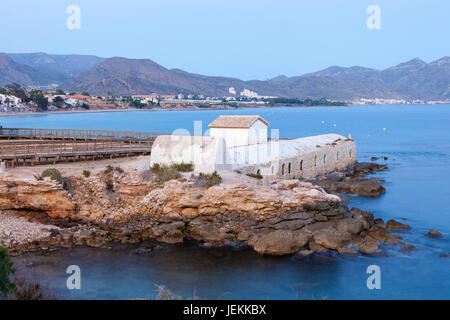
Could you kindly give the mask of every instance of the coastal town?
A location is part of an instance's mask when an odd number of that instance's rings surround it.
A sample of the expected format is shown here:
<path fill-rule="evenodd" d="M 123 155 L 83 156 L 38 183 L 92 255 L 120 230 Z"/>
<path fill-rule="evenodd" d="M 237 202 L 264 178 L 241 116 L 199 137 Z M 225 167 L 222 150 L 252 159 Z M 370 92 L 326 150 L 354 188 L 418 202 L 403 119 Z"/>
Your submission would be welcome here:
<path fill-rule="evenodd" d="M 0 89 L 0 113 L 62 112 L 106 110 L 143 110 L 200 109 L 230 109 L 244 107 L 299 106 L 337 106 L 360 105 L 387 105 L 428 104 L 441 104 L 450 103 L 450 100 L 432 100 L 428 101 L 420 100 L 388 99 L 368 99 L 364 98 L 342 101 L 323 99 L 290 99 L 274 96 L 261 96 L 256 92 L 246 89 L 238 92 L 231 86 L 228 91 L 230 95 L 221 97 L 211 97 L 201 94 L 165 94 L 159 93 L 139 94 L 127 96 L 117 95 L 111 92 L 104 96 L 92 95 L 87 92 L 65 92 L 59 88 L 51 91 L 44 91 L 39 88 L 25 88 L 16 83 L 12 83 Z"/>

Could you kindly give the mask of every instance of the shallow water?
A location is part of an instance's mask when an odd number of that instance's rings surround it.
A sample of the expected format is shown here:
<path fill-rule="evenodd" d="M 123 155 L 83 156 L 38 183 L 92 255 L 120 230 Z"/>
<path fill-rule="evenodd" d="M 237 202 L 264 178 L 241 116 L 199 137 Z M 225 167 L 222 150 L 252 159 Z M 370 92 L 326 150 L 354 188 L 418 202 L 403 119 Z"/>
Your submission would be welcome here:
<path fill-rule="evenodd" d="M 20 267 L 24 261 L 36 263 L 34 267 L 22 267 L 34 277 L 48 283 L 62 298 L 117 299 L 139 297 L 155 297 L 155 284 L 162 284 L 184 298 L 191 298 L 195 293 L 198 297 L 214 299 L 218 297 L 240 299 L 320 299 L 324 297 L 334 299 L 450 299 L 450 258 L 439 258 L 439 254 L 450 252 L 450 211 L 448 204 L 450 197 L 450 105 L 421 106 L 382 106 L 254 109 L 226 110 L 64 114 L 12 117 L 0 118 L 0 125 L 8 127 L 95 129 L 164 132 L 169 133 L 178 128 L 185 128 L 192 132 L 194 119 L 203 121 L 203 128 L 220 114 L 259 114 L 271 123 L 270 129 L 280 129 L 280 136 L 290 138 L 327 133 L 350 134 L 357 144 L 359 161 L 369 161 L 372 156 L 388 156 L 388 161 L 378 161 L 389 165 L 389 170 L 375 174 L 384 179 L 387 193 L 378 198 L 352 197 L 350 205 L 373 212 L 375 216 L 387 220 L 393 218 L 410 225 L 412 230 L 400 233 L 406 242 L 414 244 L 417 248 L 411 255 L 400 253 L 398 244 L 387 247 L 388 256 L 350 258 L 332 257 L 328 259 L 303 261 L 288 257 L 262 257 L 245 248 L 203 248 L 191 243 L 172 246 L 143 255 L 132 254 L 132 246 L 119 247 L 112 250 L 84 248 L 69 249 L 42 255 L 28 255 L 15 259 Z M 68 291 L 65 286 L 67 265 L 80 265 L 82 273 L 82 290 Z M 367 275 L 366 270 L 369 265 L 378 265 L 381 269 L 381 290 L 369 290 L 366 285 Z M 443 233 L 443 239 L 432 239 L 423 235 L 428 229 L 435 229 Z"/>

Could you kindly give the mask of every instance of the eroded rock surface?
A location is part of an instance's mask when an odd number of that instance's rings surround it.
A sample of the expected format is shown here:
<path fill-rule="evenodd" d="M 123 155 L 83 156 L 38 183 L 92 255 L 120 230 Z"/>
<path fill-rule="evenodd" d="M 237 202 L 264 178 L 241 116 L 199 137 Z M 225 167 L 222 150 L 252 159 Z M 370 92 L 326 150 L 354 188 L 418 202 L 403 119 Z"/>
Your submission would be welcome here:
<path fill-rule="evenodd" d="M 401 241 L 392 236 L 384 226 L 377 225 L 372 214 L 355 208 L 350 211 L 338 196 L 330 194 L 320 187 L 307 182 L 281 181 L 267 188 L 249 184 L 224 183 L 207 189 L 195 186 L 195 180 L 186 177 L 161 184 L 137 172 L 112 171 L 88 177 L 66 177 L 72 187 L 70 193 L 50 181 L 35 181 L 0 179 L 1 201 L 1 210 L 13 210 L 41 223 L 51 223 L 60 227 L 52 233 L 46 233 L 43 238 L 10 245 L 19 251 L 55 248 L 59 246 L 86 245 L 94 247 L 103 246 L 109 242 L 136 243 L 143 240 L 154 240 L 166 243 L 178 243 L 189 237 L 210 246 L 220 246 L 236 243 L 245 243 L 259 253 L 274 255 L 294 254 L 299 251 L 318 252 L 333 250 L 346 254 L 354 253 L 360 245 L 360 252 L 371 254 L 379 249 L 377 243 L 396 243 Z M 349 244 L 354 245 L 353 249 L 345 247 Z"/>
<path fill-rule="evenodd" d="M 337 172 L 326 175 L 316 180 L 310 181 L 314 184 L 323 187 L 328 193 L 337 193 L 368 196 L 378 196 L 386 191 L 384 187 L 381 184 L 384 180 L 373 178 L 365 178 L 366 175 L 374 173 L 378 171 L 385 170 L 388 166 L 374 163 L 357 163 L 356 165 L 349 168 L 343 172 Z"/>

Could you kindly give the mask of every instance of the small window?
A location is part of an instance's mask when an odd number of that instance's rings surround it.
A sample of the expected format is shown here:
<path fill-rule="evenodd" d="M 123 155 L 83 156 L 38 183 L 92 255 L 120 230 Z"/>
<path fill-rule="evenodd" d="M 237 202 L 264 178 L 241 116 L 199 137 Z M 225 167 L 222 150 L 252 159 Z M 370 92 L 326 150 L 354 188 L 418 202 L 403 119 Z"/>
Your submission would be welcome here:
<path fill-rule="evenodd" d="M 274 166 L 271 166 L 271 172 L 273 175 L 274 171 Z"/>
<path fill-rule="evenodd" d="M 317 156 L 315 156 L 314 161 L 314 165 L 317 166 Z"/>
<path fill-rule="evenodd" d="M 260 175 L 260 169 L 258 169 L 256 174 L 259 175 Z"/>
<path fill-rule="evenodd" d="M 337 152 L 336 159 L 339 160 L 339 152 Z"/>
<path fill-rule="evenodd" d="M 326 155 L 324 155 L 324 164 L 326 164 Z"/>
<path fill-rule="evenodd" d="M 300 163 L 300 171 L 304 170 L 303 169 L 303 160 L 301 160 Z"/>
<path fill-rule="evenodd" d="M 352 149 L 350 149 L 349 153 L 350 155 L 350 159 L 352 156 Z"/>
<path fill-rule="evenodd" d="M 283 164 L 282 167 L 282 175 L 286 174 L 285 173 L 285 164 Z"/>
<path fill-rule="evenodd" d="M 291 171 L 291 163 L 289 163 L 288 166 L 288 172 L 290 175 Z"/>

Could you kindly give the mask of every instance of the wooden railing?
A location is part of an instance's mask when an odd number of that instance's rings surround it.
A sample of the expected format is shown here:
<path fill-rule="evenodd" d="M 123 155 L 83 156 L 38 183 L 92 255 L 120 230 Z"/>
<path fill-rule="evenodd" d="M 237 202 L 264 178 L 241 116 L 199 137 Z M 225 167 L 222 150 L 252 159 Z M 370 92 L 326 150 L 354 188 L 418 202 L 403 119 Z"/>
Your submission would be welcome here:
<path fill-rule="evenodd" d="M 112 139 L 128 141 L 147 140 L 154 140 L 158 136 L 162 133 L 143 132 L 117 131 L 97 130 L 84 130 L 62 129 L 39 129 L 17 128 L 4 128 L 0 127 L 0 138 L 7 139 L 48 139 L 87 140 Z"/>
<path fill-rule="evenodd" d="M 102 154 L 132 153 L 136 152 L 141 153 L 151 152 L 151 148 L 153 141 L 149 141 L 134 143 L 123 142 L 115 140 L 102 139 L 104 140 L 71 141 L 67 140 L 63 141 L 52 141 L 48 140 L 38 141 L 0 141 L 0 159 L 28 158 L 35 157 L 72 156 Z"/>

